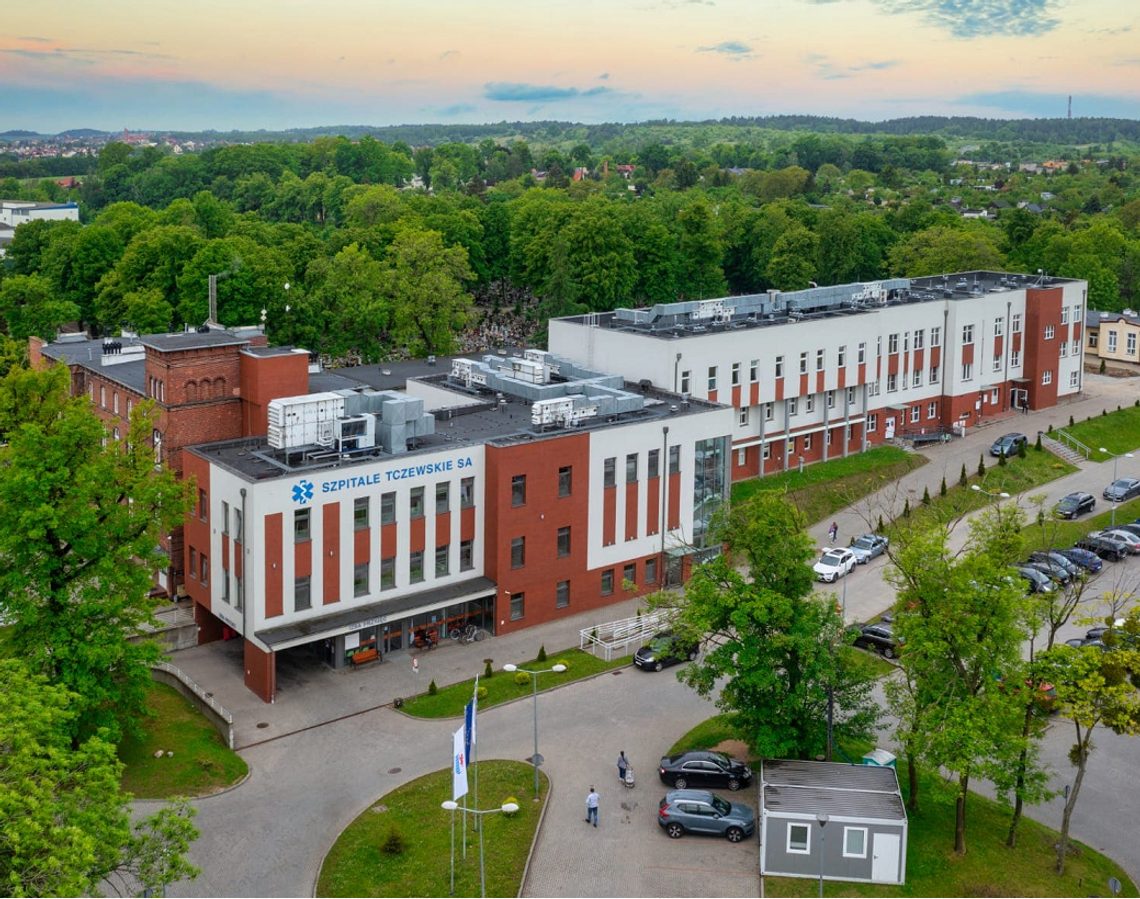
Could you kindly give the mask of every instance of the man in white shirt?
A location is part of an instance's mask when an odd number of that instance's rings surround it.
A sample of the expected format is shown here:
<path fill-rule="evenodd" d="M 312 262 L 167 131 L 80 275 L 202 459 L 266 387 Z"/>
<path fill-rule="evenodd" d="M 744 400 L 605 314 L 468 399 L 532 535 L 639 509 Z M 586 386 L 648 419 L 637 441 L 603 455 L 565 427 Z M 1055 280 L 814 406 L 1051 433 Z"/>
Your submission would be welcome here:
<path fill-rule="evenodd" d="M 592 784 L 586 800 L 587 812 L 587 823 L 592 822 L 595 827 L 597 827 L 599 795 Z"/>

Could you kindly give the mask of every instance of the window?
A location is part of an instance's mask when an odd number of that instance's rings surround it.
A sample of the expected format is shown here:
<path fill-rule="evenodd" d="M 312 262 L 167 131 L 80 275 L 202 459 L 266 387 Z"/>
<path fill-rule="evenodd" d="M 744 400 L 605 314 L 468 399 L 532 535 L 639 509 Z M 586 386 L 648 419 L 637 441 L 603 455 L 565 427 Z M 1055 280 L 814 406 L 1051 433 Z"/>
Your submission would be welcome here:
<path fill-rule="evenodd" d="M 623 589 L 626 589 L 626 583 L 628 582 L 636 587 L 636 563 L 625 564 L 623 568 Z"/>
<path fill-rule="evenodd" d="M 222 595 L 222 601 L 227 604 L 231 604 L 230 583 L 229 573 L 223 568 Z"/>
<path fill-rule="evenodd" d="M 909 352 L 910 348 L 910 331 L 906 332 L 903 332 L 903 352 L 905 353 Z"/>
<path fill-rule="evenodd" d="M 775 378 L 782 378 L 784 375 L 784 356 L 777 356 L 775 360 Z"/>
<path fill-rule="evenodd" d="M 1117 331 L 1113 330 L 1108 330 L 1108 340 L 1107 351 L 1110 353 L 1117 353 Z"/>
<path fill-rule="evenodd" d="M 854 387 L 847 387 L 846 390 L 846 401 L 848 405 L 854 404 L 856 400 L 856 392 Z"/>
<path fill-rule="evenodd" d="M 1055 334 L 1055 330 L 1054 326 L 1050 324 L 1045 326 L 1044 331 L 1044 340 L 1050 340 L 1054 339 Z"/>
<path fill-rule="evenodd" d="M 1073 339 L 1071 343 L 1071 351 L 1072 355 L 1076 356 L 1080 354 L 1080 344 L 1079 339 Z"/>
<path fill-rule="evenodd" d="M 222 501 L 222 533 L 226 535 L 230 534 L 229 525 L 230 518 L 229 514 L 230 508 L 228 502 Z"/>
<path fill-rule="evenodd" d="M 896 333 L 891 333 L 888 338 L 888 354 L 898 354 L 898 339 L 899 335 Z"/>
<path fill-rule="evenodd" d="M 825 446 L 831 446 L 832 442 L 832 430 L 828 429 L 825 433 Z"/>
<path fill-rule="evenodd" d="M 466 571 L 474 569 L 473 539 L 461 541 L 459 558 L 460 566 L 460 571 Z"/>
<path fill-rule="evenodd" d="M 189 554 L 189 567 L 188 572 L 190 577 L 197 580 L 197 551 L 194 547 L 190 547 Z"/>
<path fill-rule="evenodd" d="M 311 579 L 308 575 L 303 577 L 296 577 L 294 585 L 294 600 L 293 611 L 296 612 L 307 610 L 311 608 Z"/>
<path fill-rule="evenodd" d="M 962 329 L 962 345 L 972 345 L 974 341 L 974 324 L 965 324 Z"/>
<path fill-rule="evenodd" d="M 1053 370 L 1045 370 L 1042 375 L 1042 386 L 1050 385 L 1053 380 Z"/>
<path fill-rule="evenodd" d="M 765 421 L 772 421 L 774 418 L 774 403 L 770 402 L 764 404 L 764 417 Z"/>
<path fill-rule="evenodd" d="M 680 472 L 681 450 L 680 444 L 669 447 L 669 474 L 676 474 Z"/>
<path fill-rule="evenodd" d="M 941 327 L 932 327 L 930 330 L 930 347 L 935 348 L 941 345 Z"/>
<path fill-rule="evenodd" d="M 740 467 L 746 464 L 747 455 L 745 447 L 737 450 L 736 459 L 736 465 Z"/>
<path fill-rule="evenodd" d="M 396 520 L 396 495 L 393 491 L 381 494 L 380 507 L 380 524 L 394 524 Z"/>
<path fill-rule="evenodd" d="M 653 584 L 657 582 L 657 567 L 658 561 L 656 557 L 645 560 L 645 574 L 644 576 L 646 584 Z"/>
<path fill-rule="evenodd" d="M 311 539 L 310 522 L 310 515 L 311 509 L 302 509 L 294 510 L 294 538 L 295 542 L 303 542 Z"/>
<path fill-rule="evenodd" d="M 896 392 L 898 389 L 898 374 L 889 374 L 887 378 L 887 393 Z"/>
<path fill-rule="evenodd" d="M 445 481 L 436 483 L 435 496 L 436 501 L 435 512 L 438 515 L 448 513 L 450 508 L 450 482 Z"/>
<path fill-rule="evenodd" d="M 814 410 L 814 401 L 815 397 L 814 394 L 810 394 L 805 397 L 804 409 L 806 413 L 812 413 Z"/>
<path fill-rule="evenodd" d="M 424 487 L 411 488 L 410 495 L 410 519 L 416 519 L 423 518 L 425 514 L 424 503 Z"/>
<path fill-rule="evenodd" d="M 759 359 L 754 359 L 750 361 L 749 375 L 750 383 L 754 383 L 758 382 L 758 375 Z"/>
<path fill-rule="evenodd" d="M 200 563 L 200 580 L 203 586 L 208 585 L 209 569 L 209 565 L 207 557 L 203 552 L 199 557 Z"/>
<path fill-rule="evenodd" d="M 354 530 L 363 530 L 369 527 L 370 497 L 359 497 L 354 500 Z"/>
<path fill-rule="evenodd" d="M 611 595 L 614 590 L 614 569 L 608 569 L 602 572 L 601 579 L 601 595 Z"/>
<path fill-rule="evenodd" d="M 866 360 L 866 342 L 861 342 L 858 346 L 858 351 L 857 360 L 858 364 L 865 364 Z"/>
<path fill-rule="evenodd" d="M 873 397 L 879 395 L 881 391 L 881 384 L 877 379 L 868 383 L 868 387 L 869 395 Z"/>
<path fill-rule="evenodd" d="M 516 475 L 512 477 L 512 507 L 524 506 L 526 502 L 526 475 Z"/>
<path fill-rule="evenodd" d="M 823 371 L 825 366 L 825 351 L 821 349 L 816 351 L 816 371 Z"/>
<path fill-rule="evenodd" d="M 435 573 L 436 577 L 443 577 L 449 575 L 449 566 L 450 544 L 444 544 L 436 548 L 435 555 Z"/>
<path fill-rule="evenodd" d="M 559 581 L 556 587 L 556 608 L 567 608 L 570 604 L 570 581 Z"/>
<path fill-rule="evenodd" d="M 525 537 L 521 536 L 512 539 L 511 544 L 511 568 L 516 569 L 524 567 L 525 563 Z"/>
<path fill-rule="evenodd" d="M 800 353 L 799 364 L 799 374 L 806 374 L 808 370 L 808 351 L 804 351 Z"/>
<path fill-rule="evenodd" d="M 922 387 L 922 369 L 914 369 L 912 377 L 912 387 Z"/>
<path fill-rule="evenodd" d="M 1059 349 L 1061 350 L 1059 354 L 1062 359 L 1068 356 L 1068 345 L 1067 341 L 1061 341 Z M 1133 353 L 1134 351 L 1134 340 L 1133 342 Z M 1130 337 L 1133 335 L 1129 335 Z"/>
<path fill-rule="evenodd" d="M 1021 323 L 1022 317 L 1020 313 L 1012 315 L 1011 333 L 1016 334 L 1022 331 Z"/>
<path fill-rule="evenodd" d="M 424 571 L 424 551 L 415 551 L 410 553 L 409 578 L 410 583 L 418 583 L 424 581 L 425 576 Z"/>
<path fill-rule="evenodd" d="M 199 489 L 199 516 L 202 521 L 208 521 L 208 501 L 207 492 L 203 489 Z"/>
<path fill-rule="evenodd" d="M 691 371 L 681 371 L 680 391 L 682 395 L 687 395 L 691 393 Z"/>
<path fill-rule="evenodd" d="M 126 403 L 126 413 L 128 418 L 131 416 L 133 407 L 133 400 L 128 397 Z"/>
<path fill-rule="evenodd" d="M 739 410 L 738 419 L 738 425 L 741 427 L 747 427 L 749 422 L 749 407 L 743 407 Z"/>
<path fill-rule="evenodd" d="M 990 402 L 995 405 L 999 402 L 1000 394 L 999 390 L 995 388 L 991 391 Z"/>
<path fill-rule="evenodd" d="M 787 416 L 793 416 L 798 414 L 798 399 L 793 397 L 787 400 Z M 807 399 L 811 399 L 810 395 Z"/>
<path fill-rule="evenodd" d="M 796 451 L 796 437 L 788 438 L 787 445 L 787 454 L 794 454 Z"/>
<path fill-rule="evenodd" d="M 867 418 L 867 426 L 866 430 L 869 432 L 873 432 L 877 431 L 878 413 L 870 413 Z"/>
<path fill-rule="evenodd" d="M 559 468 L 558 481 L 558 497 L 570 497 L 572 493 L 572 466 L 564 466 Z"/>
<path fill-rule="evenodd" d="M 604 460 L 603 467 L 603 486 L 606 488 L 614 487 L 616 484 L 616 457 L 609 457 Z"/>
<path fill-rule="evenodd" d="M 708 368 L 707 383 L 707 388 L 709 392 L 713 392 L 718 389 L 718 385 L 717 381 L 718 377 L 718 369 L 715 365 Z"/>
<path fill-rule="evenodd" d="M 394 556 L 381 559 L 380 576 L 380 590 L 387 590 L 396 587 L 395 568 L 396 560 Z"/>
<path fill-rule="evenodd" d="M 243 516 L 241 510 L 234 508 L 234 520 L 235 524 L 234 531 L 234 540 L 239 543 L 243 542 L 244 531 L 243 520 Z"/>
<path fill-rule="evenodd" d="M 367 595 L 368 591 L 369 571 L 369 563 L 365 562 L 354 566 L 353 579 L 353 585 L 354 597 L 359 597 Z"/>
<path fill-rule="evenodd" d="M 857 827 L 845 827 L 843 841 L 843 857 L 848 858 L 866 858 L 867 852 L 867 828 Z"/>
<path fill-rule="evenodd" d="M 999 337 L 1003 336 L 1003 329 L 1004 319 L 999 318 L 994 321 L 993 334 L 994 337 Z"/>
<path fill-rule="evenodd" d="M 1072 316 L 1071 320 L 1073 324 L 1081 323 L 1081 308 L 1080 304 L 1074 304 L 1073 309 Z"/>
<path fill-rule="evenodd" d="M 660 450 L 654 449 L 647 452 L 647 476 L 649 479 L 658 478 L 660 471 L 660 464 L 659 460 Z"/>
<path fill-rule="evenodd" d="M 566 526 L 558 529 L 557 534 L 557 556 L 562 559 L 571 555 L 571 526 Z"/>
<path fill-rule="evenodd" d="M 1070 374 L 1070 378 L 1069 387 L 1077 387 L 1079 383 L 1079 373 L 1076 371 L 1072 371 Z"/>
<path fill-rule="evenodd" d="M 1069 306 L 1063 306 L 1061 310 L 1061 316 L 1060 325 L 1067 325 L 1069 322 Z"/>
<path fill-rule="evenodd" d="M 914 340 L 913 347 L 916 351 L 924 348 L 924 337 L 925 333 L 922 329 L 914 331 Z"/>
<path fill-rule="evenodd" d="M 473 508 L 474 504 L 474 477 L 467 477 L 460 480 L 460 509 Z"/>
<path fill-rule="evenodd" d="M 737 362 L 732 364 L 731 371 L 731 386 L 740 386 L 741 363 Z"/>
<path fill-rule="evenodd" d="M 1088 334 L 1088 346 L 1091 348 L 1096 348 L 1098 345 L 1098 332 L 1094 331 L 1090 331 Z"/>
<path fill-rule="evenodd" d="M 968 381 L 972 380 L 972 363 L 963 363 L 962 370 L 962 381 Z"/>
<path fill-rule="evenodd" d="M 244 583 L 243 578 L 235 575 L 235 609 L 238 611 L 242 611 L 244 602 Z"/>
<path fill-rule="evenodd" d="M 1136 355 L 1137 336 L 1135 332 L 1129 332 L 1126 336 L 1126 355 Z"/>
<path fill-rule="evenodd" d="M 786 852 L 796 854 L 810 854 L 810 840 L 811 828 L 810 824 L 789 823 L 787 833 Z"/>
<path fill-rule="evenodd" d="M 846 362 L 846 346 L 842 346 L 838 348 L 837 357 L 837 368 L 845 368 Z"/>
<path fill-rule="evenodd" d="M 911 406 L 910 413 L 910 419 L 911 423 L 918 423 L 920 420 L 921 409 L 919 405 Z"/>
<path fill-rule="evenodd" d="M 1010 363 L 1012 367 L 1016 367 L 1020 366 L 1020 356 L 1021 354 L 1019 350 L 1012 350 L 1010 357 Z"/>
<path fill-rule="evenodd" d="M 105 386 L 100 386 L 100 406 L 106 409 L 106 390 Z"/>
<path fill-rule="evenodd" d="M 808 433 L 803 436 L 803 448 L 805 452 L 810 450 L 812 446 L 812 434 Z"/>
<path fill-rule="evenodd" d="M 928 404 L 927 415 L 927 419 L 933 419 L 937 418 L 937 402 L 931 402 Z"/>
<path fill-rule="evenodd" d="M 1000 371 L 1002 367 L 1002 358 L 1001 354 L 995 354 L 992 359 L 992 370 L 996 372 Z"/>
<path fill-rule="evenodd" d="M 119 402 L 119 395 L 116 390 L 113 394 L 113 410 L 115 414 L 118 414 L 120 409 Z"/>
<path fill-rule="evenodd" d="M 626 483 L 635 483 L 638 479 L 638 453 L 632 453 L 626 455 Z"/>
<path fill-rule="evenodd" d="M 525 611 L 525 592 L 511 594 L 510 599 L 510 619 L 513 621 L 520 620 L 524 617 Z"/>
<path fill-rule="evenodd" d="M 762 447 L 762 460 L 767 460 L 771 458 L 771 444 L 765 443 Z"/>

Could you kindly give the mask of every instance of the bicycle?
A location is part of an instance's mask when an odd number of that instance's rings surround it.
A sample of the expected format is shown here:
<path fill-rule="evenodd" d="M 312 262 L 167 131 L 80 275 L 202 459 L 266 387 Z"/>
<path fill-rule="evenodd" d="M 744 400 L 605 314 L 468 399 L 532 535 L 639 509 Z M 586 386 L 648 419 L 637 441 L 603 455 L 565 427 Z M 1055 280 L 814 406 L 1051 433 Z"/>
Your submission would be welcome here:
<path fill-rule="evenodd" d="M 449 632 L 449 636 L 454 640 L 462 644 L 483 641 L 487 632 L 473 624 L 468 624 L 465 628 L 453 627 Z"/>

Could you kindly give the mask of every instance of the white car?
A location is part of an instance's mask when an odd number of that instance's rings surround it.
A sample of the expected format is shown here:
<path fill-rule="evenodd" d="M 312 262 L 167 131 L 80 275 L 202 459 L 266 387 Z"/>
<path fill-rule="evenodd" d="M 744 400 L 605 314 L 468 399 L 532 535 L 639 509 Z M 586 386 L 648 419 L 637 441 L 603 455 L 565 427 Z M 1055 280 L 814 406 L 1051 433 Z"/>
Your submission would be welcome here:
<path fill-rule="evenodd" d="M 853 571 L 857 564 L 857 558 L 854 552 L 846 548 L 833 548 L 824 552 L 819 560 L 813 567 L 818 580 L 825 582 L 833 582 Z"/>

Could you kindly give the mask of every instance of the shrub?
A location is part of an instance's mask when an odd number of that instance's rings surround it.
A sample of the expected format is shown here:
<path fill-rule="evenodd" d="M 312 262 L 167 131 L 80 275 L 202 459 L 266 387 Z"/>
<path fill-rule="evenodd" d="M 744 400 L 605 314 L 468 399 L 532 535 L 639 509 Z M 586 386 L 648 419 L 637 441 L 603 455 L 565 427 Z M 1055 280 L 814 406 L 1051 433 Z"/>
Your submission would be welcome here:
<path fill-rule="evenodd" d="M 571 667 L 570 663 L 564 658 L 554 659 L 553 664 L 559 664 L 565 666 L 566 670 L 569 671 Z"/>
<path fill-rule="evenodd" d="M 528 685 L 530 682 L 530 675 L 525 672 L 519 671 L 515 673 L 514 680 L 517 685 L 524 686 Z"/>
<path fill-rule="evenodd" d="M 1073 416 L 1074 415 L 1070 415 L 1069 418 L 1069 425 L 1070 427 L 1074 425 L 1075 423 Z M 1051 431 L 1051 427 L 1050 425 L 1050 429 Z"/>
<path fill-rule="evenodd" d="M 1107 366 L 1106 365 L 1106 361 L 1103 359 L 1101 359 L 1099 367 L 1099 373 L 1104 374 L 1106 371 Z"/>
<path fill-rule="evenodd" d="M 1006 454 L 1003 452 L 999 457 L 999 461 L 998 463 L 999 467 L 1004 467 L 1008 464 Z"/>
<path fill-rule="evenodd" d="M 434 679 L 432 679 L 429 685 L 428 690 L 428 695 L 435 696 L 438 692 L 438 688 L 436 683 Z"/>
<path fill-rule="evenodd" d="M 1027 443 L 1019 443 L 1018 448 L 1018 458 L 1025 459 L 1027 455 L 1026 447 Z"/>
<path fill-rule="evenodd" d="M 381 845 L 381 851 L 387 855 L 401 855 L 405 850 L 406 846 L 404 838 L 397 825 L 393 825 L 389 830 L 386 837 Z"/>
<path fill-rule="evenodd" d="M 476 699 L 480 701 L 485 699 L 488 694 L 488 689 L 483 686 L 479 686 L 476 691 Z"/>
<path fill-rule="evenodd" d="M 1106 417 L 1107 415 L 1107 410 L 1103 408 L 1102 409 L 1102 417 Z"/>
<path fill-rule="evenodd" d="M 902 513 L 902 517 L 906 518 L 910 516 L 909 498 L 907 498 L 904 504 L 904 508 Z"/>
<path fill-rule="evenodd" d="M 1041 432 L 1038 432 L 1037 437 L 1035 444 L 1035 450 L 1039 452 L 1043 451 L 1042 438 Z"/>
<path fill-rule="evenodd" d="M 966 467 L 963 461 L 961 469 L 959 480 L 959 484 L 962 488 L 966 488 L 968 485 L 968 479 Z"/>
<path fill-rule="evenodd" d="M 1046 433 L 1051 434 L 1053 433 L 1053 425 L 1050 423 L 1047 428 L 1047 429 Z M 1070 424 L 1072 424 L 1072 416 L 1070 416 Z"/>
<path fill-rule="evenodd" d="M 931 501 L 929 491 L 927 487 L 924 487 L 924 493 L 922 499 L 923 505 L 929 506 Z"/>
<path fill-rule="evenodd" d="M 488 679 L 494 676 L 494 670 L 491 662 L 492 661 L 488 660 L 485 662 L 485 666 L 483 676 Z"/>
<path fill-rule="evenodd" d="M 881 533 L 884 529 L 884 524 L 883 519 L 881 513 L 878 517 L 877 528 L 876 527 L 877 532 Z"/>
<path fill-rule="evenodd" d="M 510 796 L 503 801 L 502 805 L 512 804 L 516 805 L 520 805 L 519 801 L 515 796 Z M 514 816 L 518 812 L 507 812 L 503 811 L 502 814 L 508 817 Z"/>
<path fill-rule="evenodd" d="M 541 645 L 535 661 L 542 663 L 547 661 L 547 655 L 544 644 Z"/>
<path fill-rule="evenodd" d="M 985 474 L 986 470 L 985 461 L 984 455 L 980 454 L 979 458 L 979 462 L 978 466 L 977 471 L 979 478 L 983 478 Z"/>
<path fill-rule="evenodd" d="M 941 497 L 945 497 L 948 491 L 945 476 L 942 476 L 941 482 L 939 490 L 939 494 Z"/>

